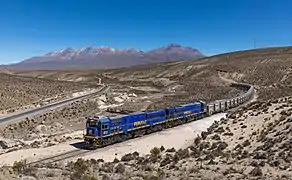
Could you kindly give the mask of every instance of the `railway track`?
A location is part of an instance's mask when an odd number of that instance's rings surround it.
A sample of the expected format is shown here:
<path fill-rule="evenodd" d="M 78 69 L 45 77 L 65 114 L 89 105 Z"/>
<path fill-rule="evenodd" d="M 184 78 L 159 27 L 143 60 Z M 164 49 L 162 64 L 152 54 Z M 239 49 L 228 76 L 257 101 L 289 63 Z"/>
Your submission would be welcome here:
<path fill-rule="evenodd" d="M 54 163 L 57 162 L 74 157 L 81 155 L 84 155 L 88 153 L 93 153 L 93 151 L 81 149 L 76 149 L 74 150 L 73 150 L 63 153 L 53 156 L 52 156 L 35 161 L 28 163 L 27 164 L 27 165 L 44 164 Z"/>

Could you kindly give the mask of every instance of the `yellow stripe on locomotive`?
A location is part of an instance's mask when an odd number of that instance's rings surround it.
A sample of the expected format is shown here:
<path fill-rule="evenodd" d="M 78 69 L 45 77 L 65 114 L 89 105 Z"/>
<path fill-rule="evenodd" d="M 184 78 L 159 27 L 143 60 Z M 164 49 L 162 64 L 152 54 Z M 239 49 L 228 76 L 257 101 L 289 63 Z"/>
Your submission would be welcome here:
<path fill-rule="evenodd" d="M 184 114 L 191 114 L 191 111 L 185 111 Z"/>
<path fill-rule="evenodd" d="M 134 126 L 138 126 L 145 125 L 147 124 L 146 120 L 142 120 L 144 121 L 140 121 L 134 122 Z"/>

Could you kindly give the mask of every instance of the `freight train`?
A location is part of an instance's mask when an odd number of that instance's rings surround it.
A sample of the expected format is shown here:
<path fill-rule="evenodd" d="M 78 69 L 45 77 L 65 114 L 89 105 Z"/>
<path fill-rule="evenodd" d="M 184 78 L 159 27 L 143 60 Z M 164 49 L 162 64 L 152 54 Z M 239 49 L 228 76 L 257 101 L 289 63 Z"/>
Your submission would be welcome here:
<path fill-rule="evenodd" d="M 99 117 L 87 118 L 86 123 L 86 132 L 84 135 L 84 141 L 87 149 L 94 149 L 120 142 L 133 138 L 165 129 L 197 120 L 216 113 L 223 112 L 231 108 L 237 107 L 252 98 L 254 90 L 253 86 L 246 84 L 233 83 L 232 86 L 236 86 L 243 89 L 246 92 L 234 98 L 218 100 L 214 102 L 208 103 L 201 101 L 196 102 L 163 109 L 145 111 L 130 113 L 125 115 L 121 115 L 106 117 Z"/>

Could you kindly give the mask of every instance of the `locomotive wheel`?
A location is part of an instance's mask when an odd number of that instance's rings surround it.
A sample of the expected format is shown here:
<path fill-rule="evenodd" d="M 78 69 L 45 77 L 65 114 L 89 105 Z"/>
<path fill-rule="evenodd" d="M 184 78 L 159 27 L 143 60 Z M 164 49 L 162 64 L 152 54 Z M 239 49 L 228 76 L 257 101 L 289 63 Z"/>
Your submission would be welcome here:
<path fill-rule="evenodd" d="M 117 135 L 116 139 L 118 143 L 119 142 L 122 142 L 123 140 L 121 136 L 122 135 Z"/>

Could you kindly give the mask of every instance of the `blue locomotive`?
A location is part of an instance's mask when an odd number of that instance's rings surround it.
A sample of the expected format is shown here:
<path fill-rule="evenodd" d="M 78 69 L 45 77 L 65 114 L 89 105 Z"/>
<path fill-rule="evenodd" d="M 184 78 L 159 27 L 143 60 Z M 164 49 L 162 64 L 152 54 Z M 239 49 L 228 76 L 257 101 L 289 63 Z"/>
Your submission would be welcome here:
<path fill-rule="evenodd" d="M 93 148 L 101 147 L 119 142 L 121 142 L 134 137 L 140 136 L 161 130 L 179 125 L 191 121 L 202 118 L 206 115 L 206 110 L 207 104 L 203 101 L 199 101 L 197 102 L 183 105 L 172 107 L 165 109 L 146 111 L 131 113 L 130 114 L 98 118 L 100 117 L 87 118 L 86 123 L 86 133 L 84 136 L 84 140 L 88 148 L 92 149 Z"/>
<path fill-rule="evenodd" d="M 147 134 L 192 121 L 202 118 L 205 116 L 209 116 L 215 113 L 224 112 L 229 109 L 236 107 L 250 100 L 253 96 L 254 92 L 254 88 L 252 85 L 241 83 L 232 83 L 232 86 L 241 88 L 247 92 L 230 99 L 223 99 L 213 102 L 207 103 L 203 101 L 172 107 L 165 109 L 148 111 L 138 112 L 117 116 L 98 118 L 100 117 L 87 118 L 86 125 L 86 133 L 84 136 L 84 140 L 88 148 L 94 148 L 101 147 L 123 141 L 128 139 Z"/>

